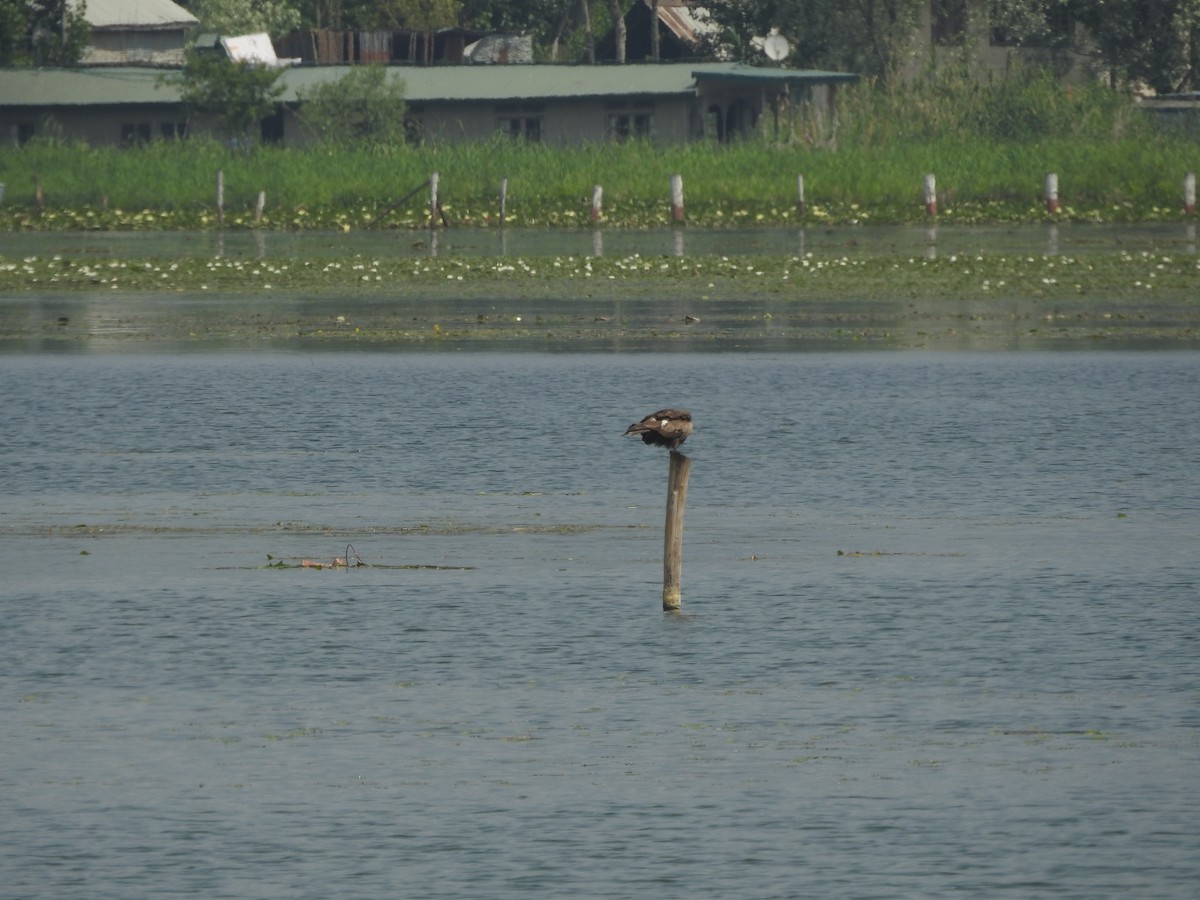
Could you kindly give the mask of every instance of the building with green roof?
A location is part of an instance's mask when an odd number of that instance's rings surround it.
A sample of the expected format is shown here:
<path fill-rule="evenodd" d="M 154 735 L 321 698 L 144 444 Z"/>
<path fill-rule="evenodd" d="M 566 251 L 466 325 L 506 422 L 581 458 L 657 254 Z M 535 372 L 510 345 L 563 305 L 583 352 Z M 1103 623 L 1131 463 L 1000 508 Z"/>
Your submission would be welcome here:
<path fill-rule="evenodd" d="M 725 140 L 752 132 L 766 116 L 770 123 L 805 102 L 829 112 L 837 85 L 856 79 L 849 73 L 753 67 L 737 63 L 712 62 L 593 66 L 527 65 L 473 65 L 391 68 L 404 79 L 410 125 L 426 142 L 482 140 L 499 133 L 559 146 L 638 137 L 664 144 L 707 138 Z M 181 102 L 178 87 L 151 68 L 113 67 L 103 68 L 0 70 L 0 136 L 18 144 L 45 130 L 95 145 L 111 145 L 210 132 L 212 123 L 189 113 Z M 297 114 L 307 91 L 346 74 L 346 66 L 286 68 L 281 78 L 285 89 L 276 115 L 263 123 L 264 138 L 300 147 L 310 140 Z"/>

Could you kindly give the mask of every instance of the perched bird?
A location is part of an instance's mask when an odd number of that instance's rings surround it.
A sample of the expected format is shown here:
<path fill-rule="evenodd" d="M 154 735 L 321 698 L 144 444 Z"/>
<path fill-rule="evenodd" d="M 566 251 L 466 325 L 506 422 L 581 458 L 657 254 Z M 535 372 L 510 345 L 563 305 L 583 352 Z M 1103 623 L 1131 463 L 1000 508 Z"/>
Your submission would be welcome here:
<path fill-rule="evenodd" d="M 677 449 L 693 431 L 692 415 L 689 411 L 680 409 L 663 409 L 645 417 L 640 421 L 629 426 L 624 435 L 640 435 L 645 444 L 667 447 L 672 450 Z"/>

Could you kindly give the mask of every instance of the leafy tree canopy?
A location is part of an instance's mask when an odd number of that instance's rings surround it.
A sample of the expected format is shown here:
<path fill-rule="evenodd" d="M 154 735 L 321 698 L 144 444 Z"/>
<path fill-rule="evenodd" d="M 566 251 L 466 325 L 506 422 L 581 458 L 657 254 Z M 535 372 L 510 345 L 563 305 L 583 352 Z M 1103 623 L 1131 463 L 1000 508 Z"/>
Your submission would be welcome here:
<path fill-rule="evenodd" d="M 278 100 L 285 88 L 279 81 L 283 70 L 231 60 L 222 53 L 190 50 L 182 73 L 177 76 L 183 103 L 191 109 L 212 115 L 225 136 L 240 142 L 252 142 L 253 130 L 261 120 L 275 112 Z"/>
<path fill-rule="evenodd" d="M 323 143 L 338 145 L 360 145 L 365 143 L 378 146 L 399 144 L 405 141 L 405 82 L 381 65 L 355 66 L 337 80 L 320 84 L 301 96 L 300 117 L 305 126 Z"/>
<path fill-rule="evenodd" d="M 82 0 L 74 5 L 67 0 L 0 0 L 0 65 L 71 66 L 79 61 L 90 37 L 90 27 L 86 20 L 86 4 Z"/>

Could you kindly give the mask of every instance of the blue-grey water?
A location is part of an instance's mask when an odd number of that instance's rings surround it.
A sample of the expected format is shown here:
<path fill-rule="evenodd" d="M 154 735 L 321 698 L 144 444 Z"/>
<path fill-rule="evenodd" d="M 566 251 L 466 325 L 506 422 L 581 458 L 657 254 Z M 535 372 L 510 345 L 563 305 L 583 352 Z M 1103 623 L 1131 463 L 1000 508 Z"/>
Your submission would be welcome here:
<path fill-rule="evenodd" d="M 406 353 L 0 356 L 0 896 L 8 897 L 914 897 L 1195 898 L 1200 876 L 1200 362 L 1195 354 L 1062 354 L 604 355 Z M 660 612 L 665 454 L 620 435 L 627 423 L 664 404 L 690 406 L 697 420 L 684 542 L 683 614 Z M 358 553 L 365 567 L 301 567 Z"/>

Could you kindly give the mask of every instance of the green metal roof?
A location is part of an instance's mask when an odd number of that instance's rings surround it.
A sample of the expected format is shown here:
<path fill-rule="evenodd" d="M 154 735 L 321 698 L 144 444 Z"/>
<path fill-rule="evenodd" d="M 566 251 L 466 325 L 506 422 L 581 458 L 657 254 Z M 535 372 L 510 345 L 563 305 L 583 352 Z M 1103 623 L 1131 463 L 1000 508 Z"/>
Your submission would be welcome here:
<path fill-rule="evenodd" d="M 30 107 L 160 103 L 178 103 L 178 91 L 172 87 L 159 88 L 156 83 L 165 73 L 161 70 L 142 68 L 93 68 L 53 69 L 16 68 L 0 69 L 0 106 Z"/>
<path fill-rule="evenodd" d="M 391 67 L 405 81 L 405 97 L 411 102 L 516 101 L 638 95 L 692 95 L 699 80 L 716 80 L 760 83 L 766 85 L 786 83 L 830 83 L 855 80 L 854 74 L 808 70 L 760 69 L 736 63 L 638 64 L 617 66 L 509 65 L 472 65 L 436 67 Z M 9 68 L 0 70 L 0 106 L 37 107 L 161 103 L 178 103 L 178 88 L 162 81 L 171 71 L 129 67 L 83 68 L 66 69 Z M 317 85 L 344 76 L 349 67 L 323 66 L 288 69 L 283 73 L 284 101 L 293 101 Z"/>
<path fill-rule="evenodd" d="M 736 64 L 724 69 L 715 69 L 709 70 L 693 68 L 693 74 L 698 82 L 709 81 L 752 83 L 763 85 L 805 85 L 856 82 L 860 76 L 850 73 L 816 70 L 797 70 L 781 68 L 761 68 Z"/>

